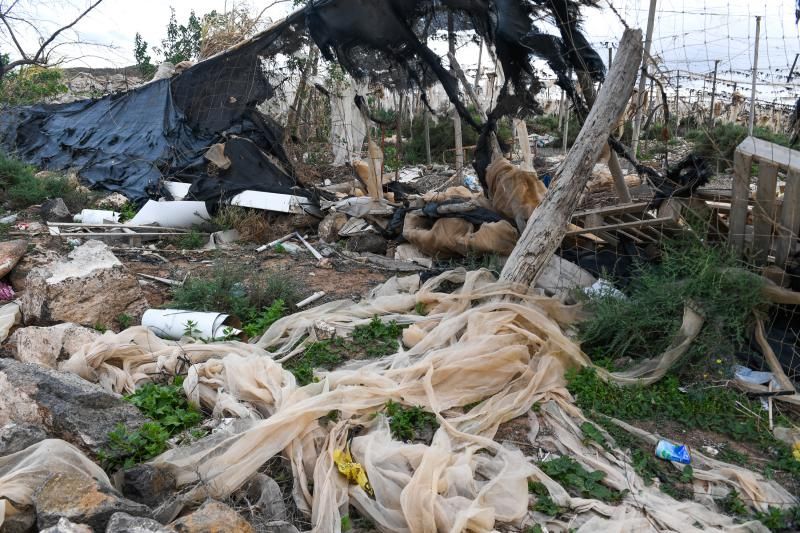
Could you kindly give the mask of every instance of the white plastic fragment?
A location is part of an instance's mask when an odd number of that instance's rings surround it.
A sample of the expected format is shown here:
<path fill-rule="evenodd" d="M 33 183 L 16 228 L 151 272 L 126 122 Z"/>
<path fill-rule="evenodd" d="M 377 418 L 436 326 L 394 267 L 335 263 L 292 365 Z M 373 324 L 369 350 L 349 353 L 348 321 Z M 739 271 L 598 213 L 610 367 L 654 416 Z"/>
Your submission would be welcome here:
<path fill-rule="evenodd" d="M 225 324 L 230 316 L 226 314 L 211 312 L 201 312 L 171 309 L 149 309 L 144 313 L 141 323 L 150 329 L 159 337 L 174 340 L 178 340 L 185 336 L 207 340 L 220 339 L 238 335 L 242 332 Z"/>
<path fill-rule="evenodd" d="M 80 214 L 75 214 L 72 221 L 87 224 L 96 224 L 119 223 L 120 213 L 108 210 L 83 209 Z"/>
<path fill-rule="evenodd" d="M 207 222 L 211 217 L 206 208 L 205 202 L 199 201 L 170 201 L 160 202 L 149 200 L 128 224 L 133 226 L 139 225 L 157 224 L 166 227 L 187 228 Z"/>

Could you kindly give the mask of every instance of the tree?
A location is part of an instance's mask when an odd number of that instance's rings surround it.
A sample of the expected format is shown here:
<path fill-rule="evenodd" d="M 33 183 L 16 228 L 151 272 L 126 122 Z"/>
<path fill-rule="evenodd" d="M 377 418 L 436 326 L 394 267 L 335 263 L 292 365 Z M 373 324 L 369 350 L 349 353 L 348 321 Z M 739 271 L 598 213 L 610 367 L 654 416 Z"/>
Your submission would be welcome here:
<path fill-rule="evenodd" d="M 33 65 L 20 67 L 0 78 L 0 105 L 29 105 L 65 92 L 67 88 L 63 82 L 63 72 L 57 68 L 49 68 Z M 8 62 L 7 55 L 0 57 L 0 62 L 4 64 Z"/>
<path fill-rule="evenodd" d="M 166 28 L 166 38 L 162 39 L 160 47 L 152 47 L 153 53 L 159 56 L 159 62 L 169 62 L 173 64 L 177 64 L 183 61 L 199 59 L 202 31 L 201 19 L 196 16 L 195 11 L 191 11 L 188 21 L 185 25 L 178 25 L 174 7 L 170 7 L 171 15 Z M 144 75 L 151 75 L 155 69 L 151 62 L 152 58 L 148 53 L 148 43 L 142 39 L 141 33 L 136 33 L 134 45 L 134 54 L 137 65 Z M 216 17 L 216 10 L 203 17 Z"/>
<path fill-rule="evenodd" d="M 42 33 L 43 26 L 27 20 L 25 13 L 20 9 L 26 4 L 32 4 L 33 0 L 26 2 L 22 0 L 0 0 L 0 36 L 4 41 L 12 43 L 14 48 L 14 57 L 5 56 L 5 60 L 0 60 L 0 80 L 17 68 L 29 66 L 46 67 L 58 62 L 52 56 L 53 51 L 59 46 L 67 43 L 66 36 L 68 31 L 75 27 L 84 17 L 98 6 L 104 0 L 93 0 L 69 22 L 51 32 L 47 31 Z M 38 35 L 38 46 L 33 50 L 28 50 L 22 45 L 22 28 L 33 29 Z"/>

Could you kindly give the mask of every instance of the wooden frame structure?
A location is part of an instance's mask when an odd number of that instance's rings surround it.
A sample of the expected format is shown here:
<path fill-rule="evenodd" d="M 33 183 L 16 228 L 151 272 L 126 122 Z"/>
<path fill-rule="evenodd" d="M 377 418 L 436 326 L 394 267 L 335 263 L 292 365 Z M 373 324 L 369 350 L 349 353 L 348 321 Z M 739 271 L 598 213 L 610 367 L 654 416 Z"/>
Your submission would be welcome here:
<path fill-rule="evenodd" d="M 738 254 L 746 253 L 746 235 L 748 215 L 752 211 L 753 237 L 750 252 L 756 265 L 764 265 L 772 255 L 777 265 L 785 269 L 787 261 L 797 250 L 800 230 L 800 152 L 753 137 L 747 137 L 736 149 L 734 155 L 734 175 L 729 223 L 729 243 Z M 782 201 L 777 195 L 777 180 L 779 172 L 786 175 L 786 185 Z M 758 164 L 758 174 L 755 197 L 751 199 L 752 164 Z"/>

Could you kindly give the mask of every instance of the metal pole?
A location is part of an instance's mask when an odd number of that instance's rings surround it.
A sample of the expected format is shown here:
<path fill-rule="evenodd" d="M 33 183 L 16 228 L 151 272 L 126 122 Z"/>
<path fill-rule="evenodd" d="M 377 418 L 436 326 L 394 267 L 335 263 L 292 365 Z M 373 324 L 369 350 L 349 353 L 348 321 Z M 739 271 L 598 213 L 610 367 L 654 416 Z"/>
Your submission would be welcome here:
<path fill-rule="evenodd" d="M 637 154 L 638 143 L 641 125 L 643 101 L 647 74 L 647 62 L 650 56 L 650 50 L 651 46 L 657 0 L 650 0 L 647 29 L 642 62 L 642 68 L 637 97 L 637 106 L 633 129 L 632 148 L 634 154 Z"/>
<path fill-rule="evenodd" d="M 712 128 L 714 124 L 714 109 L 716 93 L 717 79 L 718 65 L 721 60 L 715 60 L 715 64 L 714 69 L 712 85 L 711 99 L 709 117 L 709 128 Z"/>
<path fill-rule="evenodd" d="M 754 131 L 755 109 L 755 99 L 756 91 L 757 71 L 760 34 L 760 28 L 761 16 L 756 16 L 756 30 L 755 45 L 752 74 L 751 97 L 751 103 L 748 129 L 748 133 L 751 137 Z"/>
<path fill-rule="evenodd" d="M 608 48 L 608 70 L 610 70 L 612 63 L 612 48 L 610 45 Z"/>

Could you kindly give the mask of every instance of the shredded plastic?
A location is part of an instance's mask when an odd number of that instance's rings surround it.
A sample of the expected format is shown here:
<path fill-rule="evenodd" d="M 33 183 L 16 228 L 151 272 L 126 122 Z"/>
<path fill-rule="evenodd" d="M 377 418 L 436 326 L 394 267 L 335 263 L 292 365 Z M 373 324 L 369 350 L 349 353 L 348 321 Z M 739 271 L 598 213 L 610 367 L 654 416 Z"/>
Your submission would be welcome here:
<path fill-rule="evenodd" d="M 309 514 L 314 531 L 340 532 L 341 517 L 351 505 L 386 532 L 493 531 L 502 523 L 521 528 L 537 523 L 584 532 L 623 531 L 764 531 L 757 522 L 742 525 L 717 510 L 715 500 L 735 490 L 756 510 L 796 504 L 796 498 L 774 481 L 740 467 L 693 453 L 695 501 L 678 501 L 640 479 L 624 450 L 600 446 L 585 438 L 580 428 L 585 419 L 565 388 L 564 370 L 592 363 L 564 332 L 581 311 L 552 299 L 526 294 L 527 288 L 496 281 L 489 272 L 456 270 L 421 283 L 419 277 L 394 278 L 357 303 L 342 301 L 328 303 L 276 321 L 255 345 L 232 342 L 205 344 L 162 341 L 141 327 L 101 337 L 62 366 L 117 392 L 129 391 L 159 374 L 189 373 L 183 385 L 191 401 L 219 415 L 246 419 L 235 429 L 165 453 L 150 462 L 173 473 L 187 503 L 230 496 L 272 457 L 282 454 L 291 461 L 295 479 L 293 495 L 298 507 Z M 314 323 L 323 318 L 343 336 L 376 316 L 405 325 L 401 350 L 381 359 L 352 361 L 331 372 L 316 372 L 319 381 L 302 387 L 280 363 L 298 355 L 314 338 Z M 626 494 L 619 504 L 572 496 L 539 468 L 537 454 L 524 454 L 518 447 L 552 450 L 571 457 L 589 470 L 604 472 L 603 484 Z M 382 409 L 389 400 L 433 412 L 440 425 L 430 444 L 394 440 Z M 556 504 L 568 511 L 560 518 L 548 518 L 529 511 L 528 481 L 541 481 Z M 527 442 L 496 440 L 501 423 L 527 416 L 530 429 Z M 701 319 L 688 310 L 683 330 L 664 358 L 678 358 Z M 636 372 L 647 381 L 663 371 L 663 363 L 655 360 Z M 628 432 L 654 445 L 659 438 L 620 422 Z M 356 462 L 372 486 L 372 494 L 363 487 Z M 638 378 L 605 374 L 607 379 L 632 382 Z M 413 311 L 420 302 L 429 312 L 425 317 Z M 325 416 L 333 410 L 341 413 L 335 423 Z M 542 405 L 539 414 L 530 412 L 533 404 Z"/>

